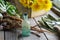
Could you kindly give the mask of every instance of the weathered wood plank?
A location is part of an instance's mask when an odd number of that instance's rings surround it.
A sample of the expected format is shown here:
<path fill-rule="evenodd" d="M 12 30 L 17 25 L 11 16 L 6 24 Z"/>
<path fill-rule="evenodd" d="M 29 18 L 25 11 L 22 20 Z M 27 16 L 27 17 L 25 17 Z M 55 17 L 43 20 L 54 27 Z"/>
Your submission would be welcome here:
<path fill-rule="evenodd" d="M 54 33 L 52 33 L 48 32 L 50 33 L 46 32 L 45 33 L 49 40 L 60 40 L 58 36 Z"/>
<path fill-rule="evenodd" d="M 17 36 L 16 32 L 5 31 L 5 40 L 18 40 L 18 36 Z"/>
<path fill-rule="evenodd" d="M 20 39 L 18 40 L 46 40 L 46 39 L 42 33 L 38 34 L 40 35 L 40 37 L 34 36 L 36 35 L 30 34 L 30 36 L 28 37 L 23 37 Z"/>
<path fill-rule="evenodd" d="M 43 33 L 38 34 L 42 37 L 38 37 L 32 34 L 31 33 L 29 37 L 23 37 L 18 39 L 18 37 L 17 33 L 13 32 L 8 32 L 10 31 L 6 32 L 5 33 L 5 40 L 47 40 Z M 44 32 L 48 38 L 50 40 L 54 40 L 52 39 L 56 40 L 60 40 L 58 38 L 54 33 Z M 36 24 L 32 18 L 30 19 L 29 19 L 31 27 L 32 26 L 36 25 Z M 3 33 L 4 34 L 2 31 L 0 34 L 1 36 L 0 39 L 3 38 L 4 39 Z M 41 17 L 39 17 L 34 18 L 36 19 L 37 22 L 40 18 Z M 54 12 L 51 11 L 48 12 L 49 14 Z M 51 15 L 53 15 L 52 13 Z M 1 35 L 1 34 L 2 34 L 3 35 Z"/>
<path fill-rule="evenodd" d="M 4 31 L 0 31 L 0 40 L 4 40 Z"/>

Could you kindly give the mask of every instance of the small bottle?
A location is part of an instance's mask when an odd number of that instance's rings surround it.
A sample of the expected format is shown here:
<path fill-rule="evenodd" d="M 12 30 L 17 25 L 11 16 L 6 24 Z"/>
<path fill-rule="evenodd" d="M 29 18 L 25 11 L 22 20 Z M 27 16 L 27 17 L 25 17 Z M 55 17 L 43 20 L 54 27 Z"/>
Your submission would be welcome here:
<path fill-rule="evenodd" d="M 22 23 L 22 36 L 25 37 L 29 36 L 30 34 L 30 22 L 28 21 L 28 17 L 27 13 L 24 13 L 23 16 L 24 21 Z"/>

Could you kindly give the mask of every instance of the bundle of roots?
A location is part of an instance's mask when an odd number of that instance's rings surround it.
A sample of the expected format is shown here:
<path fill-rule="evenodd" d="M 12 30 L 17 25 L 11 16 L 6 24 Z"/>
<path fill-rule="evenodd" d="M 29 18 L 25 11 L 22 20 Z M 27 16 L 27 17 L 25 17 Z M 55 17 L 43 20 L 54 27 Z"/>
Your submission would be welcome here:
<path fill-rule="evenodd" d="M 4 13 L 3 16 L 2 20 L 1 18 L 0 21 L 0 26 L 3 26 L 4 29 L 8 29 L 19 28 L 17 27 L 21 28 L 22 19 L 17 18 L 14 16 L 10 16 Z"/>

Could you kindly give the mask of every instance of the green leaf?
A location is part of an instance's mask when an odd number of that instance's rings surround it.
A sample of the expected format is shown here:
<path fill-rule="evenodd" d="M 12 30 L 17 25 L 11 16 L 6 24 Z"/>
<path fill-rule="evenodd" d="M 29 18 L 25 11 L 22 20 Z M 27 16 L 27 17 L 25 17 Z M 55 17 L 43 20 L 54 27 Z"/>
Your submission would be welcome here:
<path fill-rule="evenodd" d="M 5 1 L 4 0 L 0 0 L 0 3 L 3 5 L 5 5 Z"/>
<path fill-rule="evenodd" d="M 13 10 L 7 10 L 8 14 L 12 16 L 15 15 L 12 11 Z"/>
<path fill-rule="evenodd" d="M 46 20 L 46 19 L 42 17 L 42 21 L 44 22 L 45 26 L 44 26 L 47 30 L 51 31 L 55 31 L 53 29 L 53 26 L 49 25 Z"/>
<path fill-rule="evenodd" d="M 10 15 L 13 16 L 11 15 L 15 15 L 19 12 L 18 11 L 15 6 L 11 4 L 12 3 L 5 1 L 7 0 L 0 0 L 0 5 L 1 3 L 0 7 L 1 5 L 0 10 L 1 14 L 2 12 L 6 12 Z"/>
<path fill-rule="evenodd" d="M 8 14 L 13 15 L 14 15 L 18 12 L 16 12 L 16 7 L 13 5 L 8 5 L 11 7 L 7 10 Z"/>
<path fill-rule="evenodd" d="M 58 20 L 49 14 L 47 16 L 49 19 L 57 21 Z"/>

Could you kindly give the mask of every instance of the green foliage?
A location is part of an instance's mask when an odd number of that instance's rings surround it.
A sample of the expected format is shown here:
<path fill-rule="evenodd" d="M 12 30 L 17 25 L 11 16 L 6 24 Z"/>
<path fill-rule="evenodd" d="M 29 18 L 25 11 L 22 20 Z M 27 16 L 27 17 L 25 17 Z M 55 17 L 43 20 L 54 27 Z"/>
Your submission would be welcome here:
<path fill-rule="evenodd" d="M 50 15 L 48 14 L 47 16 L 43 16 L 43 17 L 41 17 L 41 20 L 39 20 L 39 23 L 42 24 L 42 27 L 50 31 L 52 31 L 55 32 L 55 30 L 54 30 L 54 25 L 56 25 L 56 24 L 55 24 L 56 22 L 60 22 L 59 19 L 56 19 Z M 58 24 L 57 25 L 58 25 Z"/>
<path fill-rule="evenodd" d="M 0 13 L 6 12 L 10 15 L 16 15 L 18 12 L 15 6 L 11 4 L 11 3 L 6 1 L 6 3 L 4 0 L 0 0 Z"/>

